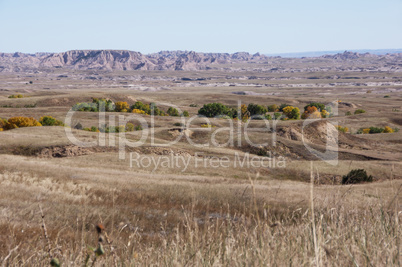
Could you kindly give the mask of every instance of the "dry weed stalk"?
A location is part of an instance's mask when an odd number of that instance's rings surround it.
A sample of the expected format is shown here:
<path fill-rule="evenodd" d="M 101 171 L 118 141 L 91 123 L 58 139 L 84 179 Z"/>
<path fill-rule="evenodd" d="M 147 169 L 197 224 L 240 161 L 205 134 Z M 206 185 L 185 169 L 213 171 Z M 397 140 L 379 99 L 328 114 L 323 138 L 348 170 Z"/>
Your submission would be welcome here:
<path fill-rule="evenodd" d="M 42 227 L 45 239 L 47 243 L 48 249 L 49 250 L 47 250 L 50 261 L 50 265 L 55 267 L 59 267 L 60 265 L 59 261 L 57 258 L 53 257 L 51 244 L 50 241 L 47 231 L 46 225 L 45 222 L 45 216 L 42 209 L 41 205 L 39 205 L 39 208 L 41 213 L 42 223 Z"/>
<path fill-rule="evenodd" d="M 319 255 L 319 249 L 317 241 L 316 227 L 315 222 L 314 200 L 314 178 L 313 167 L 313 163 L 311 160 L 311 172 L 310 191 L 310 195 L 311 213 L 311 217 L 313 232 L 314 247 L 315 257 L 316 266 L 320 266 Z"/>

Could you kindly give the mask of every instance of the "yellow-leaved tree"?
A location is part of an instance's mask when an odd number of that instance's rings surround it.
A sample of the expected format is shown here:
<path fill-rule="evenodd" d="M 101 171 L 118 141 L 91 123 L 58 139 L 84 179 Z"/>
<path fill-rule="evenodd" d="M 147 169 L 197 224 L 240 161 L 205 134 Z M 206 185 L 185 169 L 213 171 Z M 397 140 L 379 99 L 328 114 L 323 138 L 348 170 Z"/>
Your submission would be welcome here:
<path fill-rule="evenodd" d="M 250 117 L 250 113 L 247 108 L 247 105 L 243 104 L 241 106 L 241 118 L 243 121 L 247 121 Z"/>
<path fill-rule="evenodd" d="M 29 127 L 42 126 L 38 121 L 31 117 L 27 117 L 17 116 L 19 117 L 14 117 L 10 118 L 4 128 L 5 129 L 12 129 L 16 128 Z"/>
<path fill-rule="evenodd" d="M 115 111 L 118 112 L 127 112 L 129 109 L 130 108 L 127 102 L 119 101 L 115 103 Z"/>
<path fill-rule="evenodd" d="M 384 133 L 393 133 L 394 131 L 391 127 L 387 126 L 385 126 L 384 129 Z"/>
<path fill-rule="evenodd" d="M 283 108 L 283 113 L 290 119 L 299 119 L 300 117 L 300 112 L 299 108 L 291 106 L 288 106 Z"/>

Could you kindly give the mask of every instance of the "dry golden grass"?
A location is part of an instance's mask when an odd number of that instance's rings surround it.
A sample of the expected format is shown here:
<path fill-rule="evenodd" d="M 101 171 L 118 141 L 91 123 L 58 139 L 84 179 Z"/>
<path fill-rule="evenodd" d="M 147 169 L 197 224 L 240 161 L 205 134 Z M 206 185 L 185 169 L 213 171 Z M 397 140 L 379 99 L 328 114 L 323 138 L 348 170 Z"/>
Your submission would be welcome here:
<path fill-rule="evenodd" d="M 52 258 L 57 258 L 63 266 L 82 266 L 89 255 L 88 265 L 101 266 L 325 266 L 401 266 L 401 198 L 402 174 L 400 133 L 352 137 L 342 149 L 339 164 L 334 166 L 315 160 L 313 191 L 311 199 L 310 162 L 302 142 L 277 137 L 281 144 L 292 149 L 281 153 L 287 157 L 286 169 L 270 168 L 223 168 L 195 167 L 195 151 L 210 156 L 235 158 L 234 153 L 250 152 L 248 146 L 195 148 L 183 139 L 171 148 L 173 153 L 190 153 L 190 166 L 183 172 L 176 168 L 129 168 L 129 159 L 119 160 L 115 149 L 93 150 L 90 154 L 76 157 L 54 158 L 35 156 L 42 148 L 69 145 L 63 127 L 36 127 L 0 132 L 0 263 L 4 266 L 47 266 Z M 200 108 L 189 105 L 219 101 L 235 107 L 240 99 L 243 103 L 274 104 L 288 103 L 301 108 L 311 101 L 327 103 L 338 99 L 355 104 L 368 112 L 357 116 L 342 116 L 352 108 L 341 106 L 338 117 L 330 119 L 355 131 L 366 126 L 385 126 L 400 127 L 400 102 L 400 93 L 391 91 L 389 99 L 376 91 L 400 86 L 377 86 L 373 93 L 356 94 L 352 92 L 374 89 L 363 82 L 393 82 L 401 80 L 401 73 L 369 72 L 334 72 L 269 73 L 240 70 L 244 67 L 260 67 L 246 64 L 238 66 L 240 71 L 233 73 L 213 70 L 200 72 L 98 72 L 104 79 L 95 81 L 84 79 L 88 75 L 93 75 L 93 71 L 56 70 L 36 75 L 35 79 L 23 74 L 4 74 L 0 75 L 0 117 L 31 116 L 37 119 L 46 114 L 63 120 L 70 107 L 77 102 L 90 101 L 91 97 L 107 97 L 117 101 L 158 102 L 163 109 L 168 109 L 163 103 L 173 103 L 194 116 Z M 155 137 L 158 144 L 175 140 L 175 135 L 169 131 L 180 119 L 169 117 L 157 117 L 155 121 Z M 375 183 L 343 186 L 339 185 L 340 177 L 357 168 L 363 168 L 375 177 Z M 213 132 L 194 131 L 192 138 L 197 144 L 208 141 L 216 130 L 229 125 L 227 120 L 212 119 Z M 98 114 L 81 112 L 75 115 L 73 121 L 89 127 L 98 125 Z M 330 84 L 334 75 L 341 76 L 336 82 L 359 82 L 354 86 L 313 87 L 291 87 L 296 84 Z M 99 237 L 95 227 L 100 223 L 106 228 L 101 232 L 105 254 L 96 258 L 88 247 L 98 247 Z M 148 139 L 144 147 L 131 150 L 154 159 L 162 156 L 151 149 Z M 258 142 L 270 140 L 273 134 L 257 130 L 250 133 L 250 140 Z M 183 87 L 182 77 L 207 78 L 201 82 L 212 84 Z M 99 134 L 73 130 L 79 140 L 96 141 Z M 307 58 L 300 67 L 326 66 L 327 60 L 311 63 Z M 147 88 L 168 87 L 172 90 L 150 91 L 135 90 L 131 85 Z M 233 91 L 251 91 L 268 95 L 234 95 Z M 227 142 L 227 133 L 222 132 L 215 137 L 221 143 Z M 138 140 L 141 132 L 127 133 L 129 140 Z M 23 99 L 7 99 L 8 94 L 23 93 Z M 278 126 L 295 127 L 298 122 L 280 122 Z M 262 121 L 252 121 L 250 128 L 262 127 Z M 279 60 L 280 66 L 294 66 L 291 61 Z M 225 82 L 238 84 L 234 86 L 214 87 Z M 199 126 L 206 121 L 196 119 L 193 126 Z M 23 108 L 26 104 L 36 104 L 36 108 Z M 62 73 L 70 78 L 57 78 Z M 34 79 L 32 86 L 24 83 Z M 253 75 L 259 78 L 243 79 Z"/>
<path fill-rule="evenodd" d="M 43 266 L 50 262 L 46 239 L 43 234 L 39 205 L 43 208 L 52 254 L 60 260 L 64 266 L 80 266 L 86 257 L 87 246 L 96 246 L 97 240 L 95 225 L 100 222 L 104 224 L 110 238 L 119 265 L 288 265 L 312 265 L 318 259 L 321 265 L 343 266 L 348 265 L 398 266 L 400 247 L 400 191 L 402 184 L 400 180 L 353 186 L 315 186 L 314 192 L 316 239 L 316 249 L 313 237 L 309 191 L 309 183 L 273 180 L 254 180 L 253 182 L 215 177 L 183 176 L 133 173 L 123 170 L 117 171 L 112 165 L 95 168 L 80 166 L 57 159 L 35 159 L 18 156 L 2 156 L 1 167 L 1 185 L 2 207 L 0 255 L 5 264 L 12 266 L 20 265 Z M 104 244 L 105 255 L 96 260 L 96 264 L 113 266 L 114 258 L 109 245 Z"/>

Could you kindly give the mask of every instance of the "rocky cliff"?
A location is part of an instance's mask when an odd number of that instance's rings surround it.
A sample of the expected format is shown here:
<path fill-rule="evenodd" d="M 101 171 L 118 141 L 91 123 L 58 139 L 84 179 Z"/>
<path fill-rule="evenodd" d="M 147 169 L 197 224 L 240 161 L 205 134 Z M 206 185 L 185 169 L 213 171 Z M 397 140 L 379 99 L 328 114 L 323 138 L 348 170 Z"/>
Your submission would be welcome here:
<path fill-rule="evenodd" d="M 209 69 L 212 65 L 223 64 L 229 64 L 235 62 L 249 61 L 254 62 L 266 62 L 269 58 L 258 53 L 253 55 L 245 52 L 232 54 L 220 53 L 197 53 L 193 51 L 164 51 L 148 55 L 144 55 L 138 52 L 122 50 L 76 50 L 59 53 L 38 53 L 34 54 L 14 53 L 0 53 L 0 71 L 21 71 L 29 69 L 46 68 L 62 68 L 79 69 L 83 70 L 88 69 L 111 70 L 196 70 Z"/>
<path fill-rule="evenodd" d="M 14 53 L 0 53 L 0 72 L 16 72 L 29 71 L 41 69 L 64 68 L 82 70 L 175 70 L 188 70 L 193 71 L 214 68 L 226 68 L 233 63 L 262 63 L 273 62 L 281 57 L 270 58 L 259 53 L 251 54 L 244 52 L 240 52 L 232 54 L 226 53 L 199 53 L 192 51 L 163 51 L 156 53 L 145 55 L 138 52 L 123 50 L 76 50 L 59 53 L 38 53 L 34 54 Z M 369 60 L 376 62 L 384 60 L 389 64 L 400 65 L 402 58 L 402 53 L 389 54 L 385 55 L 364 54 L 345 51 L 346 52 L 333 55 L 324 55 L 319 58 L 332 62 L 344 64 L 346 60 L 350 62 L 360 61 L 365 62 Z M 288 58 L 288 61 L 297 60 Z"/>

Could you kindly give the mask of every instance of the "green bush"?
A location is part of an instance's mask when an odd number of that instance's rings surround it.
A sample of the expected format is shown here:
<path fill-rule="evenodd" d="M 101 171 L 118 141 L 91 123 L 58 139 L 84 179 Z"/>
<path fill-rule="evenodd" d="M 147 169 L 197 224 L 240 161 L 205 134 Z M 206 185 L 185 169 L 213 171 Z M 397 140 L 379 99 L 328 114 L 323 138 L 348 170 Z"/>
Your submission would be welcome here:
<path fill-rule="evenodd" d="M 277 112 L 275 112 L 274 115 L 274 119 L 276 120 L 281 119 L 279 118 L 283 115 L 281 113 Z"/>
<path fill-rule="evenodd" d="M 253 115 L 251 118 L 251 120 L 264 120 L 265 119 L 265 115 Z"/>
<path fill-rule="evenodd" d="M 279 111 L 279 106 L 275 104 L 274 104 L 267 106 L 268 113 L 269 112 L 274 112 Z"/>
<path fill-rule="evenodd" d="M 373 134 L 378 133 L 382 133 L 384 132 L 384 128 L 374 127 L 370 127 L 369 130 L 370 128 L 370 132 L 368 133 Z"/>
<path fill-rule="evenodd" d="M 179 113 L 177 109 L 172 107 L 169 107 L 167 111 L 167 114 L 170 116 L 179 116 Z"/>
<path fill-rule="evenodd" d="M 104 99 L 92 98 L 92 103 L 96 105 L 96 111 L 105 111 L 107 112 L 114 111 L 116 107 L 112 100 L 109 99 L 109 100 Z"/>
<path fill-rule="evenodd" d="M 83 128 L 82 124 L 79 122 L 72 128 L 79 130 L 82 130 Z"/>
<path fill-rule="evenodd" d="M 221 103 L 210 103 L 208 104 L 204 104 L 202 108 L 200 110 L 199 108 L 198 114 L 207 117 L 214 117 L 222 115 L 232 115 L 233 112 L 232 111 L 229 107 L 226 106 Z"/>
<path fill-rule="evenodd" d="M 250 103 L 247 108 L 250 114 L 250 116 L 259 115 L 264 115 L 268 110 L 264 106 L 256 104 Z"/>
<path fill-rule="evenodd" d="M 98 107 L 96 103 L 76 103 L 72 108 L 72 110 L 77 111 L 97 112 L 98 112 Z"/>
<path fill-rule="evenodd" d="M 182 116 L 187 117 L 189 117 L 189 115 L 188 111 L 183 111 Z"/>
<path fill-rule="evenodd" d="M 150 105 L 151 115 L 153 112 L 153 115 L 159 116 L 164 114 L 164 112 L 159 109 L 155 103 L 150 103 L 149 107 Z"/>
<path fill-rule="evenodd" d="M 61 121 L 56 119 L 51 116 L 42 116 L 39 121 L 42 125 L 43 126 L 64 126 L 64 123 Z"/>
<path fill-rule="evenodd" d="M 23 98 L 24 96 L 20 94 L 16 94 L 18 95 L 11 95 L 7 97 L 9 98 Z"/>
<path fill-rule="evenodd" d="M 347 111 L 345 114 L 345 116 L 349 116 L 352 115 L 351 111 Z"/>
<path fill-rule="evenodd" d="M 132 105 L 130 109 L 132 110 L 134 109 L 138 109 L 143 111 L 147 114 L 150 114 L 151 112 L 151 107 L 149 105 L 145 104 L 144 105 L 141 101 L 137 101 L 134 105 Z M 154 106 L 153 108 L 155 108 Z"/>
<path fill-rule="evenodd" d="M 135 131 L 133 130 L 135 129 L 134 126 L 135 128 L 134 124 L 130 123 L 127 123 L 125 129 L 126 127 L 126 131 L 129 132 Z"/>
<path fill-rule="evenodd" d="M 362 109 L 357 109 L 354 113 L 355 115 L 359 114 L 366 113 L 366 111 Z"/>
<path fill-rule="evenodd" d="M 342 180 L 342 184 L 354 184 L 366 182 L 371 182 L 373 181 L 373 177 L 370 175 L 369 177 L 364 169 L 353 169 L 355 170 L 351 170 L 347 175 L 343 176 Z"/>

